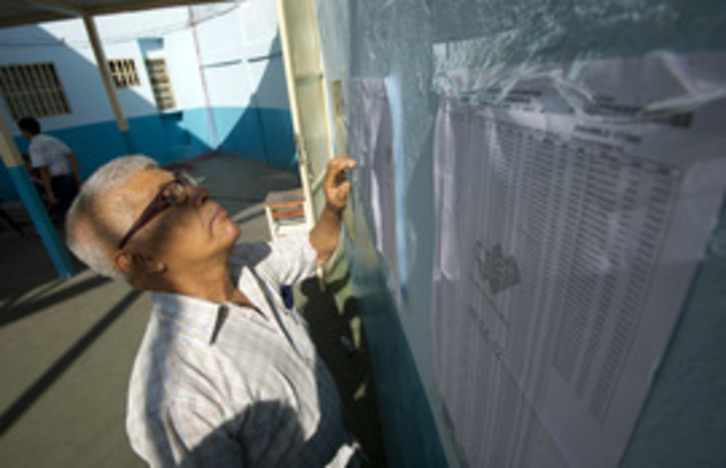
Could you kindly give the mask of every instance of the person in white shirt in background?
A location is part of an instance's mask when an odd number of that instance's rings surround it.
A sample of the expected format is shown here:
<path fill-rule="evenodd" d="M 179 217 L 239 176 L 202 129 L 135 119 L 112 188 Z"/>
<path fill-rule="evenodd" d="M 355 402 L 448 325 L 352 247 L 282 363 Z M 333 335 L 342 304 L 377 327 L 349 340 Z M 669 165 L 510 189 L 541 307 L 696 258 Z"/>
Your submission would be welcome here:
<path fill-rule="evenodd" d="M 69 213 L 66 225 L 69 248 L 99 274 L 124 279 L 137 288 L 152 291 L 152 314 L 133 367 L 128 396 L 126 427 L 133 450 L 152 466 L 358 467 L 359 450 L 346 431 L 337 387 L 311 341 L 304 317 L 284 305 L 279 288 L 309 277 L 335 253 L 340 235 L 342 214 L 351 188 L 345 172 L 357 165 L 351 158 L 341 157 L 330 160 L 322 186 L 327 203 L 312 231 L 269 243 L 237 244 L 240 228 L 204 188 L 197 186 L 192 179 L 160 169 L 151 158 L 131 155 L 108 163 L 87 180 Z"/>
<path fill-rule="evenodd" d="M 60 140 L 52 136 L 41 133 L 41 127 L 38 121 L 32 117 L 23 117 L 17 123 L 24 137 L 30 140 L 28 150 L 32 167 L 38 169 L 51 211 L 51 215 L 58 221 L 62 222 L 74 199 L 77 194 L 82 183 L 77 159 L 68 146 Z"/>

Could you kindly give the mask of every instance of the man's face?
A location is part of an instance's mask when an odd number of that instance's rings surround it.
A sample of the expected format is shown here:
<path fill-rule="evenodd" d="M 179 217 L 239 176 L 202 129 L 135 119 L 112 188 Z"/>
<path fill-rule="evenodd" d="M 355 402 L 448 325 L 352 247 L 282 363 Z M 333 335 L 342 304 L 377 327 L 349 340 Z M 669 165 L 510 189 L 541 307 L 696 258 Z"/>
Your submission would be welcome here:
<path fill-rule="evenodd" d="M 172 206 L 163 210 L 137 231 L 127 245 L 126 249 L 134 249 L 144 253 L 165 264 L 168 272 L 181 271 L 200 266 L 219 258 L 226 260 L 227 255 L 240 233 L 240 227 L 229 218 L 226 212 L 217 202 L 210 199 L 206 188 L 186 186 L 187 201 L 179 206 Z M 159 169 L 147 169 L 134 176 L 121 190 L 131 201 L 134 208 L 134 219 L 138 219 L 163 185 L 175 179 L 170 172 Z"/>

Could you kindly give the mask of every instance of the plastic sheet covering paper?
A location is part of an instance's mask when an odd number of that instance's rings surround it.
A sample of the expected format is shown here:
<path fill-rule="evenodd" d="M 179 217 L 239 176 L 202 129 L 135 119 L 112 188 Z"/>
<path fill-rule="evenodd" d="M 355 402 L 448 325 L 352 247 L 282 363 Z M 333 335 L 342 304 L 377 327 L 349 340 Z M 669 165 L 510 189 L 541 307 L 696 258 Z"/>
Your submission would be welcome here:
<path fill-rule="evenodd" d="M 346 116 L 346 132 L 348 136 L 348 153 L 358 161 L 359 166 L 353 174 L 355 188 L 358 202 L 354 205 L 363 211 L 364 216 L 356 219 L 365 220 L 369 226 L 356 226 L 355 231 L 371 228 L 375 245 L 380 258 L 387 267 L 389 286 L 400 301 L 400 289 L 397 238 L 396 166 L 394 160 L 394 140 L 391 110 L 385 80 L 373 78 L 346 80 L 343 87 Z"/>
<path fill-rule="evenodd" d="M 441 96 L 435 133 L 436 235 L 432 321 L 437 385 L 457 443 L 469 466 L 524 467 L 616 467 L 630 437 L 714 226 L 726 189 L 726 56 L 719 54 L 684 56 L 661 52 L 644 57 L 486 70 L 464 70 L 437 76 Z"/>

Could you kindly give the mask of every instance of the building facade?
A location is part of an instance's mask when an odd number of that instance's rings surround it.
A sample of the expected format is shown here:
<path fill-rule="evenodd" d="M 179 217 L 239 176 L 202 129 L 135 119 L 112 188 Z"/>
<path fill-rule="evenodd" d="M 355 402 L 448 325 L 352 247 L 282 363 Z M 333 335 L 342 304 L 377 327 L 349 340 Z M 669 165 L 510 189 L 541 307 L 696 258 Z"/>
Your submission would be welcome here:
<path fill-rule="evenodd" d="M 294 170 L 297 163 L 282 62 L 274 2 L 255 1 L 190 7 L 180 7 L 97 17 L 96 22 L 121 106 L 129 124 L 133 151 L 151 156 L 164 165 L 215 152 L 253 158 L 269 164 Z M 10 124 L 26 114 L 38 117 L 44 131 L 65 141 L 78 157 L 83 176 L 87 176 L 105 162 L 129 152 L 117 125 L 81 18 L 0 30 L 0 110 Z M 17 195 L 4 167 L 0 171 L 0 198 L 16 201 Z M 13 124 L 11 129 L 21 152 L 27 151 L 27 143 Z"/>

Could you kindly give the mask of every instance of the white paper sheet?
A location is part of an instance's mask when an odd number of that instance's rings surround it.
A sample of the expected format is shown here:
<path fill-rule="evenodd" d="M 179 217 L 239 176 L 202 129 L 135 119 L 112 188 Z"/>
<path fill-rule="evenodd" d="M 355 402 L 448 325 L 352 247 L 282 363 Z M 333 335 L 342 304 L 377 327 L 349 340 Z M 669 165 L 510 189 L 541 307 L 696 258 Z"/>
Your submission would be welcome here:
<path fill-rule="evenodd" d="M 354 173 L 354 185 L 373 233 L 375 245 L 387 269 L 392 290 L 397 292 L 401 289 L 398 273 L 396 175 L 393 147 L 394 139 L 391 113 L 386 86 L 383 79 L 368 78 L 351 80 L 344 83 L 346 126 L 349 153 L 360 165 Z"/>
<path fill-rule="evenodd" d="M 527 77 L 499 69 L 495 78 L 481 70 L 447 78 L 460 84 L 459 96 L 441 99 L 435 138 L 435 165 L 437 242 L 435 262 L 433 328 L 437 384 L 456 439 L 470 466 L 525 467 L 617 467 L 646 397 L 712 229 L 726 189 L 726 102 L 718 90 L 726 83 L 725 57 L 681 57 L 665 54 L 637 59 L 600 61 L 547 67 Z"/>

